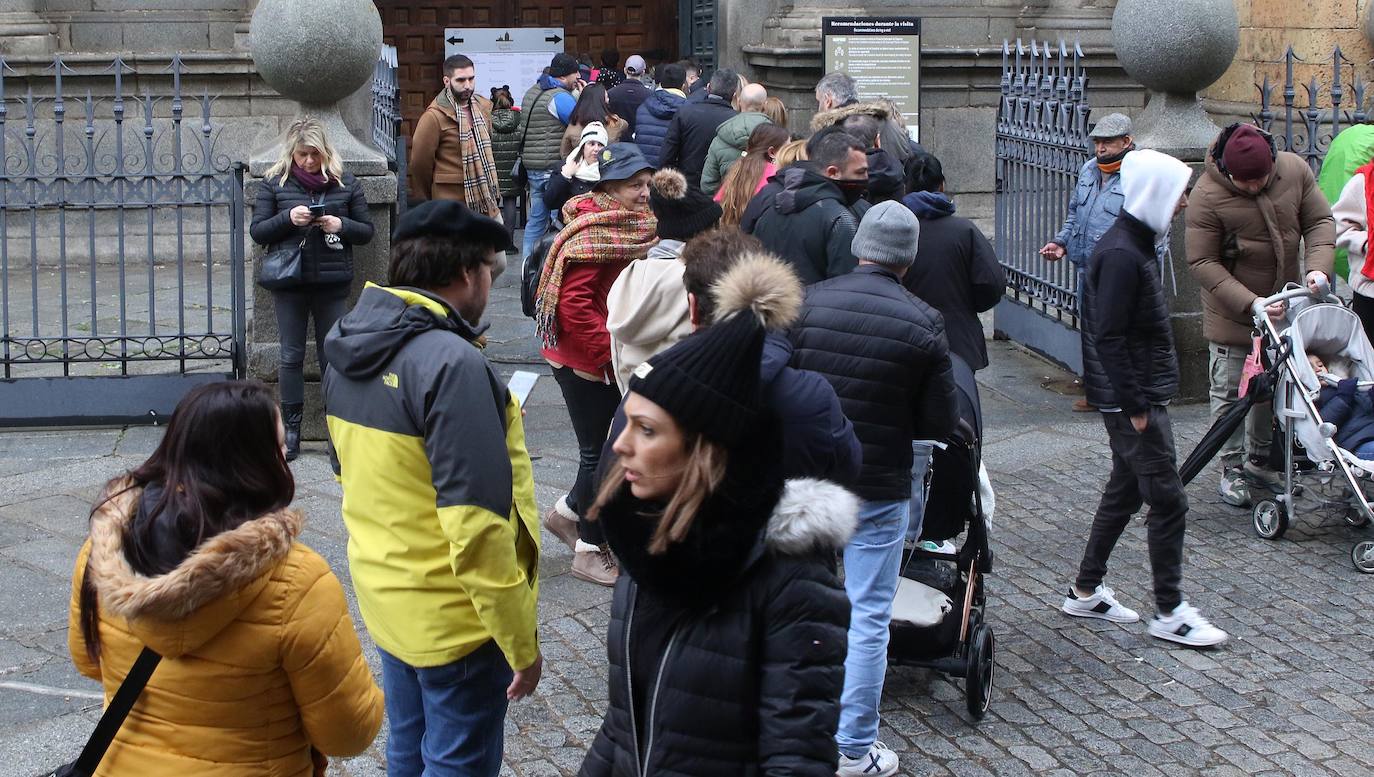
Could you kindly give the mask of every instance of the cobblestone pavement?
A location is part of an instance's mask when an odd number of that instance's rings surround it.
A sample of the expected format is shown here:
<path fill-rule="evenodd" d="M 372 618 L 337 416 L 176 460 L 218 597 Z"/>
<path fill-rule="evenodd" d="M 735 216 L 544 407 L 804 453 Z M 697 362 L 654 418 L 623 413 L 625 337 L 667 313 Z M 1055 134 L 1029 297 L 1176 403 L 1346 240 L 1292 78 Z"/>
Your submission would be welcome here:
<path fill-rule="evenodd" d="M 999 495 L 994 537 L 998 575 L 989 581 L 989 617 L 998 638 L 996 690 L 990 715 L 975 725 L 964 710 L 961 683 L 921 670 L 895 667 L 889 674 L 881 738 L 901 755 L 903 775 L 1245 774 L 1374 775 L 1374 665 L 1371 655 L 1374 578 L 1356 574 L 1347 557 L 1360 532 L 1337 520 L 1300 520 L 1279 543 L 1256 539 L 1246 513 L 1219 504 L 1210 470 L 1189 491 L 1191 503 L 1185 595 L 1234 638 L 1224 649 L 1208 652 L 1171 649 L 1146 636 L 1143 623 L 1126 627 L 1070 620 L 1056 610 L 1076 563 L 1109 462 L 1105 435 L 1097 417 L 1069 412 L 1070 399 L 1040 386 L 1064 375 L 1004 343 L 996 343 L 991 366 L 981 374 L 988 440 L 985 457 Z M 34 775 L 74 756 L 98 714 L 98 688 L 72 670 L 65 645 L 68 580 L 91 501 L 106 478 L 146 457 L 158 440 L 157 428 L 0 433 L 0 765 L 0 775 Z M 598 726 L 606 698 L 603 641 L 610 592 L 570 578 L 568 551 L 546 533 L 540 620 L 547 668 L 536 698 L 511 708 L 504 775 L 573 775 Z M 572 481 L 577 450 L 554 382 L 542 380 L 532 396 L 527 422 L 540 504 L 548 505 Z M 303 540 L 324 554 L 349 587 L 338 489 L 318 448 L 295 463 L 299 505 L 311 519 Z M 529 321 L 520 317 L 512 272 L 497 284 L 489 354 L 507 372 L 523 365 L 540 370 Z M 1137 520 L 1122 540 L 1109 579 L 1123 600 L 1148 615 L 1150 599 L 1143 526 Z M 1175 408 L 1180 448 L 1187 450 L 1207 426 L 1205 407 Z M 340 764 L 332 773 L 357 777 L 384 774 L 381 739 L 367 754 Z M 376 667 L 376 652 L 363 632 L 364 647 Z"/>

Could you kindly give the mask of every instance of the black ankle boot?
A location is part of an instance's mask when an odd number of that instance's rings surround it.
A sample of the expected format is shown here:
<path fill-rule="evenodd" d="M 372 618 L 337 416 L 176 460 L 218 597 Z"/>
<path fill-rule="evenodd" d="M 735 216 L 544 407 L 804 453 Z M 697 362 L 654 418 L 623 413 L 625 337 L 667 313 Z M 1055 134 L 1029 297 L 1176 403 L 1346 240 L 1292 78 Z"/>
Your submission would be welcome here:
<path fill-rule="evenodd" d="M 300 454 L 300 438 L 303 413 L 303 405 L 299 403 L 289 404 L 283 403 L 281 407 L 282 420 L 285 428 L 286 448 L 286 458 L 288 462 L 295 460 Z"/>

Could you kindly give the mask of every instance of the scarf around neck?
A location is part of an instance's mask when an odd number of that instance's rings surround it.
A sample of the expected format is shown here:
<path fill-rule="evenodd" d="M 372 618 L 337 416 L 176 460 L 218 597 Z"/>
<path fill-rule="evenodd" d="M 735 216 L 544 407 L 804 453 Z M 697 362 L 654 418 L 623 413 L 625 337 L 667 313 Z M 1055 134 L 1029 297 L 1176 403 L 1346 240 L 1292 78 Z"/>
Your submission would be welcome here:
<path fill-rule="evenodd" d="M 293 162 L 290 169 L 290 175 L 308 192 L 312 194 L 318 194 L 327 190 L 330 186 L 330 177 L 322 170 L 317 173 L 310 173 Z"/>

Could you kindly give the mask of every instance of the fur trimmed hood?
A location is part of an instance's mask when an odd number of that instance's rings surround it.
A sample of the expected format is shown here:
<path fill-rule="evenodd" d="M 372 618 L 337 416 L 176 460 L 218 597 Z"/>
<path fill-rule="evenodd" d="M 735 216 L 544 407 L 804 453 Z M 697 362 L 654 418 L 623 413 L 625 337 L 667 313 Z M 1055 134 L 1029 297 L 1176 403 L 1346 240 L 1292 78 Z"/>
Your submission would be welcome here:
<path fill-rule="evenodd" d="M 855 102 L 848 105 L 817 113 L 812 117 L 810 128 L 814 132 L 833 125 L 853 115 L 868 115 L 879 121 L 884 122 L 893 117 L 900 117 L 900 112 L 891 101 L 883 99 L 876 100 Z"/>
<path fill-rule="evenodd" d="M 264 588 L 272 571 L 286 559 L 305 520 L 298 510 L 273 511 L 206 540 L 171 572 L 150 578 L 139 574 L 131 567 L 124 553 L 124 532 L 138 511 L 143 488 L 133 487 L 127 479 L 111 482 L 90 522 L 90 553 L 86 575 L 98 594 L 100 608 L 106 613 L 126 619 L 135 635 L 164 656 L 175 656 L 202 645 L 234 620 Z"/>
<path fill-rule="evenodd" d="M 765 540 L 768 549 L 779 554 L 798 556 L 818 552 L 829 553 L 845 548 L 856 529 L 860 504 L 858 497 L 849 491 L 831 482 L 813 479 L 794 479 L 786 482 L 783 493 L 776 505 L 767 525 Z"/>

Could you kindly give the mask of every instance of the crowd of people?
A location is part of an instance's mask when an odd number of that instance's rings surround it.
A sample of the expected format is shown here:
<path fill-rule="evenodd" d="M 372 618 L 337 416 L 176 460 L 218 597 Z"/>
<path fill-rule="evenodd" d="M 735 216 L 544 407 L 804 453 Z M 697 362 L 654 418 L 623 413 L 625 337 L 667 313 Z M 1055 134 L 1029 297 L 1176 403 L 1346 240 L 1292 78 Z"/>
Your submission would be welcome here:
<path fill-rule="evenodd" d="M 559 53 L 517 102 L 508 86 L 475 95 L 475 63 L 459 54 L 444 61 L 442 89 L 416 124 L 411 167 L 417 201 L 396 222 L 385 286 L 368 282 L 350 311 L 351 248 L 373 237 L 361 191 L 314 120 L 295 122 L 256 199 L 250 234 L 262 245 L 299 253 L 297 284 L 273 294 L 281 331 L 279 407 L 262 384 L 232 381 L 196 389 L 181 402 L 154 456 L 111 482 L 96 504 L 73 582 L 70 646 L 77 667 L 115 692 L 142 647 L 163 658 L 109 752 L 101 773 L 322 774 L 329 758 L 360 753 L 388 720 L 387 767 L 390 776 L 498 774 L 507 705 L 536 691 L 544 667 L 537 622 L 541 524 L 573 552 L 572 575 L 614 589 L 607 640 L 609 706 L 580 771 L 588 777 L 651 774 L 895 775 L 899 756 L 877 740 L 892 606 L 904 550 L 921 539 L 930 451 L 957 423 L 955 370 L 989 364 L 980 316 L 1000 300 L 1007 282 L 990 242 L 947 193 L 941 161 L 909 138 L 891 102 L 860 99 L 854 79 L 837 72 L 819 81 L 810 135 L 793 135 L 778 101 L 728 68 L 703 78 L 692 61 L 659 64 L 651 81 L 644 58 L 607 51 L 598 73 Z M 1159 265 L 1176 212 L 1187 206 L 1188 263 L 1202 283 L 1215 412 L 1234 402 L 1249 338 L 1249 305 L 1285 282 L 1331 276 L 1334 221 L 1307 165 L 1246 124 L 1226 129 L 1190 195 L 1188 166 L 1158 151 L 1134 150 L 1127 116 L 1102 118 L 1063 229 L 1040 252 L 1078 268 L 1087 406 L 1102 412 L 1113 464 L 1064 613 L 1125 624 L 1140 618 L 1103 582 L 1112 548 L 1145 501 L 1156 610 L 1148 633 L 1185 646 L 1215 646 L 1227 638 L 1182 597 L 1186 505 L 1168 413 L 1179 375 Z M 540 513 L 519 402 L 481 351 L 490 287 L 511 253 L 520 252 L 539 344 L 565 402 L 580 454 L 574 483 Z M 342 486 L 350 584 L 381 659 L 381 690 L 364 660 L 339 579 L 302 543 L 288 461 L 299 455 L 306 320 L 314 317 L 332 464 Z M 1225 453 L 1222 498 L 1238 504 L 1270 476 L 1262 418 L 1251 430 L 1248 459 L 1239 439 Z M 1342 243 L 1363 271 L 1371 165 L 1361 166 L 1341 192 Z M 513 245 L 517 198 L 528 211 L 522 248 Z"/>

